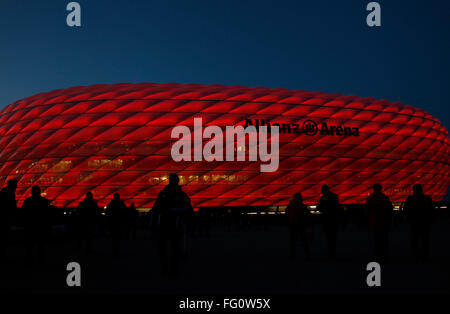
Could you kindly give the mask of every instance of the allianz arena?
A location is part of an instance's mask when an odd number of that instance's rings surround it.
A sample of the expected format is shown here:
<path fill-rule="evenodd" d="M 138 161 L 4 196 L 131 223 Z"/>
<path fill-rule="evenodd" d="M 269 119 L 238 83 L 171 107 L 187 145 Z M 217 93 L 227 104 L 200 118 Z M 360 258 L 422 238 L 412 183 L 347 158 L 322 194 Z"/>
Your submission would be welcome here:
<path fill-rule="evenodd" d="M 36 184 L 41 186 L 43 193 L 55 206 L 75 207 L 87 191 L 92 191 L 102 207 L 110 200 L 114 192 L 119 192 L 122 198 L 142 208 L 151 208 L 158 194 L 167 183 L 168 175 L 173 172 L 179 175 L 184 189 L 190 197 L 195 207 L 234 206 L 262 206 L 285 205 L 295 192 L 301 192 L 308 204 L 318 203 L 321 184 L 328 184 L 339 196 L 342 203 L 363 203 L 371 191 L 372 185 L 379 182 L 393 202 L 403 202 L 410 193 L 412 184 L 420 183 L 435 202 L 443 198 L 450 183 L 450 142 L 448 132 L 436 118 L 421 110 L 398 102 L 299 90 L 273 89 L 256 87 L 186 84 L 161 84 L 143 83 L 83 86 L 61 89 L 39 94 L 14 102 L 0 111 L 0 183 L 3 187 L 9 179 L 18 179 L 18 206 L 31 192 L 31 187 Z M 177 125 L 193 126 L 194 118 L 201 117 L 204 125 L 230 126 L 243 125 L 278 125 L 280 129 L 279 168 L 274 172 L 260 172 L 260 161 L 173 161 L 170 148 L 177 139 L 171 138 L 171 130 Z"/>

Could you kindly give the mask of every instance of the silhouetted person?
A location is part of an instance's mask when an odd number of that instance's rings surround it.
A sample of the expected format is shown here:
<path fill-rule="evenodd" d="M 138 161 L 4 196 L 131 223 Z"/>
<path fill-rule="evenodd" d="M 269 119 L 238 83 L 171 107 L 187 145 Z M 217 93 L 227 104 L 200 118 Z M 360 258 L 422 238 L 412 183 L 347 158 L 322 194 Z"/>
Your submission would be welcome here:
<path fill-rule="evenodd" d="M 132 204 L 127 208 L 127 218 L 128 222 L 127 229 L 127 237 L 132 239 L 136 239 L 136 233 L 138 225 L 139 212 L 137 210 L 134 203 L 130 203 Z"/>
<path fill-rule="evenodd" d="M 289 203 L 286 209 L 286 213 L 290 229 L 290 257 L 293 258 L 295 257 L 296 247 L 296 243 L 297 237 L 300 237 L 300 242 L 301 240 L 303 246 L 305 259 L 308 260 L 310 259 L 310 251 L 308 237 L 308 227 L 310 223 L 310 219 L 311 213 L 303 202 L 302 195 L 299 193 L 295 193 L 292 199 Z"/>
<path fill-rule="evenodd" d="M 432 221 L 433 205 L 431 197 L 423 193 L 422 187 L 419 183 L 413 186 L 413 194 L 406 199 L 404 209 L 407 220 L 411 228 L 412 250 L 413 256 L 418 259 L 428 259 L 429 253 L 429 240 L 430 226 Z"/>
<path fill-rule="evenodd" d="M 368 223 L 369 231 L 373 233 L 375 256 L 378 261 L 386 261 L 389 256 L 389 243 L 388 234 L 390 230 L 392 220 L 393 208 L 392 204 L 387 196 L 382 193 L 382 186 L 378 183 L 373 185 L 373 193 L 367 198 L 366 203 L 368 218 Z"/>
<path fill-rule="evenodd" d="M 179 262 L 181 251 L 181 238 L 184 230 L 183 221 L 192 215 L 193 210 L 190 199 L 178 184 L 180 178 L 175 174 L 169 175 L 169 184 L 160 192 L 152 210 L 154 223 L 159 223 L 159 250 L 163 274 L 165 275 L 168 273 L 177 275 L 179 271 Z"/>
<path fill-rule="evenodd" d="M 9 180 L 7 186 L 0 191 L 0 242 L 0 262 L 6 260 L 8 247 L 9 234 L 13 219 L 17 209 L 15 196 L 15 192 L 17 188 L 17 180 L 13 179 Z"/>
<path fill-rule="evenodd" d="M 341 207 L 339 203 L 338 196 L 334 193 L 330 191 L 328 185 L 322 185 L 322 193 L 318 207 L 318 209 L 322 214 L 322 219 L 324 230 L 326 236 L 328 249 L 328 254 L 331 259 L 336 257 L 336 250 L 337 234 L 339 226 L 342 216 Z"/>
<path fill-rule="evenodd" d="M 38 261 L 43 262 L 45 246 L 51 232 L 51 221 L 50 204 L 49 200 L 41 196 L 41 191 L 39 186 L 35 185 L 32 188 L 32 195 L 24 201 L 22 208 L 24 213 L 25 243 L 27 254 L 27 261 L 33 262 L 34 250 L 37 245 Z"/>
<path fill-rule="evenodd" d="M 127 209 L 126 205 L 122 202 L 118 193 L 115 193 L 112 199 L 107 206 L 106 210 L 106 214 L 108 219 L 112 240 L 113 257 L 118 257 L 120 253 L 120 243 L 122 239 L 126 226 L 127 222 Z"/>
<path fill-rule="evenodd" d="M 85 198 L 81 201 L 77 207 L 75 214 L 76 214 L 77 235 L 78 239 L 78 245 L 80 249 L 85 246 L 87 253 L 92 253 L 92 242 L 97 222 L 100 214 L 100 210 L 96 202 L 93 198 L 93 194 L 91 192 L 87 192 Z"/>

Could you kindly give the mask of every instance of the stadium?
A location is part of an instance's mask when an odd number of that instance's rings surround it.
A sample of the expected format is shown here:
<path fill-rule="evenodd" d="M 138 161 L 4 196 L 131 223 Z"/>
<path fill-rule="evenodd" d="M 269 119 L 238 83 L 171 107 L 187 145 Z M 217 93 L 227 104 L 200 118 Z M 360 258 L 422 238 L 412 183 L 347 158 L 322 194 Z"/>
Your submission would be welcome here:
<path fill-rule="evenodd" d="M 450 181 L 450 141 L 448 132 L 437 119 L 420 109 L 397 102 L 357 96 L 295 90 L 254 87 L 191 84 L 124 84 L 81 86 L 41 93 L 12 103 L 0 111 L 0 183 L 3 187 L 9 179 L 18 179 L 17 197 L 19 206 L 30 195 L 32 186 L 36 184 L 42 188 L 43 194 L 57 207 L 74 208 L 90 190 L 103 207 L 117 191 L 125 201 L 133 202 L 141 209 L 151 208 L 158 194 L 166 184 L 169 173 L 178 173 L 184 191 L 190 196 L 194 207 L 272 206 L 286 205 L 294 193 L 301 192 L 307 204 L 318 204 L 321 185 L 326 184 L 337 194 L 343 204 L 363 203 L 371 191 L 373 183 L 381 183 L 392 202 L 403 202 L 411 192 L 412 184 L 420 183 L 434 201 L 440 201 L 447 192 Z M 231 126 L 278 126 L 280 130 L 279 139 L 279 168 L 273 172 L 260 172 L 260 161 L 174 161 L 171 156 L 171 147 L 176 140 L 171 137 L 171 130 L 177 125 L 193 126 L 194 118 L 202 118 L 204 125 Z M 238 145 L 237 150 L 247 149 Z"/>

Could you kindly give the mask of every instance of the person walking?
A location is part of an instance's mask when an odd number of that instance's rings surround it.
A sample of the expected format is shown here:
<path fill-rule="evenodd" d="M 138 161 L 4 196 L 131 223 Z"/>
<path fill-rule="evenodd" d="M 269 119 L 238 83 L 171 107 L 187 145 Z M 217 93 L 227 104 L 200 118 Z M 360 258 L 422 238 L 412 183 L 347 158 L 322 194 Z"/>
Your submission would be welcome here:
<path fill-rule="evenodd" d="M 339 225 L 342 219 L 342 211 L 337 194 L 332 192 L 327 185 L 323 185 L 321 191 L 322 189 L 322 194 L 319 201 L 318 210 L 322 215 L 322 221 L 327 242 L 328 250 L 328 255 L 330 259 L 334 259 L 336 256 L 337 236 Z"/>
<path fill-rule="evenodd" d="M 93 195 L 91 192 L 87 192 L 85 198 L 81 201 L 77 207 L 75 214 L 76 214 L 77 226 L 78 246 L 80 250 L 84 246 L 87 253 L 90 254 L 93 252 L 92 243 L 97 222 L 98 222 L 100 211 L 96 201 L 93 199 Z"/>
<path fill-rule="evenodd" d="M 109 228 L 112 240 L 112 250 L 114 258 L 118 258 L 120 254 L 120 243 L 124 234 L 127 222 L 127 207 L 120 198 L 119 193 L 115 193 L 112 200 L 108 204 L 106 210 L 106 215 L 108 219 L 109 224 Z"/>
<path fill-rule="evenodd" d="M 289 203 L 286 209 L 286 213 L 288 220 L 290 232 L 289 241 L 289 251 L 291 259 L 295 258 L 297 239 L 299 237 L 303 247 L 305 260 L 310 260 L 310 250 L 308 236 L 308 230 L 310 223 L 311 217 L 311 213 L 303 202 L 301 193 L 295 193 L 292 200 Z"/>
<path fill-rule="evenodd" d="M 10 229 L 13 222 L 13 218 L 16 213 L 17 209 L 15 194 L 17 187 L 17 180 L 13 179 L 8 181 L 7 186 L 0 191 L 0 201 L 2 205 L 0 211 L 0 262 L 7 260 L 8 256 L 7 252 L 8 250 L 9 239 L 10 233 Z"/>
<path fill-rule="evenodd" d="M 170 174 L 169 179 L 169 184 L 160 192 L 156 201 L 152 209 L 154 219 L 152 220 L 158 225 L 159 241 L 159 251 L 163 275 L 179 275 L 179 263 L 181 252 L 181 240 L 183 235 L 184 223 L 192 216 L 193 210 L 190 199 L 179 184 L 179 177 L 175 174 Z"/>
<path fill-rule="evenodd" d="M 389 231 L 390 231 L 393 213 L 393 207 L 388 197 L 382 193 L 382 188 L 381 184 L 377 183 L 373 185 L 373 193 L 366 199 L 366 205 L 368 217 L 368 223 L 369 231 L 373 233 L 375 257 L 378 261 L 386 261 L 389 256 Z"/>
<path fill-rule="evenodd" d="M 25 241 L 28 262 L 34 262 L 34 249 L 37 247 L 38 262 L 42 262 L 44 258 L 45 248 L 46 244 L 51 233 L 51 221 L 50 204 L 49 200 L 41 196 L 41 190 L 39 186 L 35 185 L 32 188 L 32 195 L 24 201 L 22 208 L 24 213 Z"/>
<path fill-rule="evenodd" d="M 429 237 L 433 215 L 434 210 L 432 200 L 430 196 L 424 194 L 422 187 L 419 183 L 413 186 L 413 194 L 406 199 L 404 209 L 407 221 L 410 225 L 412 250 L 412 255 L 417 259 L 427 260 L 429 257 Z"/>

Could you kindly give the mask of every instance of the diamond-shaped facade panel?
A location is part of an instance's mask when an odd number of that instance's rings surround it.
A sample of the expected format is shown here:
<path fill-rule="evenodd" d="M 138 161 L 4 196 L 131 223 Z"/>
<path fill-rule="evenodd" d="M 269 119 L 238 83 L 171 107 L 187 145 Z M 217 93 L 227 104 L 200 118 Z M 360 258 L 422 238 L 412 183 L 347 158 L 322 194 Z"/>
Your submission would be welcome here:
<path fill-rule="evenodd" d="M 151 207 L 172 172 L 178 173 L 185 191 L 190 195 L 194 206 L 234 206 L 285 205 L 294 192 L 302 192 L 307 203 L 317 203 L 322 184 L 328 184 L 339 196 L 342 203 L 359 203 L 364 201 L 374 183 L 380 182 L 393 202 L 402 202 L 409 195 L 413 184 L 420 183 L 435 201 L 441 200 L 447 191 L 450 181 L 450 142 L 448 132 L 434 117 L 419 109 L 406 105 L 370 98 L 294 90 L 194 84 L 160 84 L 145 83 L 83 86 L 42 93 L 17 101 L 0 111 L 0 184 L 4 185 L 9 179 L 17 178 L 19 205 L 30 194 L 32 185 L 38 184 L 54 205 L 72 207 L 77 205 L 87 191 L 92 191 L 101 205 L 105 205 L 116 191 L 126 200 L 133 201 L 139 207 Z M 216 125 L 222 128 L 238 125 L 271 125 L 280 127 L 279 169 L 274 172 L 260 172 L 261 161 L 173 161 L 170 148 L 177 139 L 171 138 L 171 130 L 178 125 L 187 125 L 192 131 L 194 118 L 202 118 L 203 126 Z"/>

